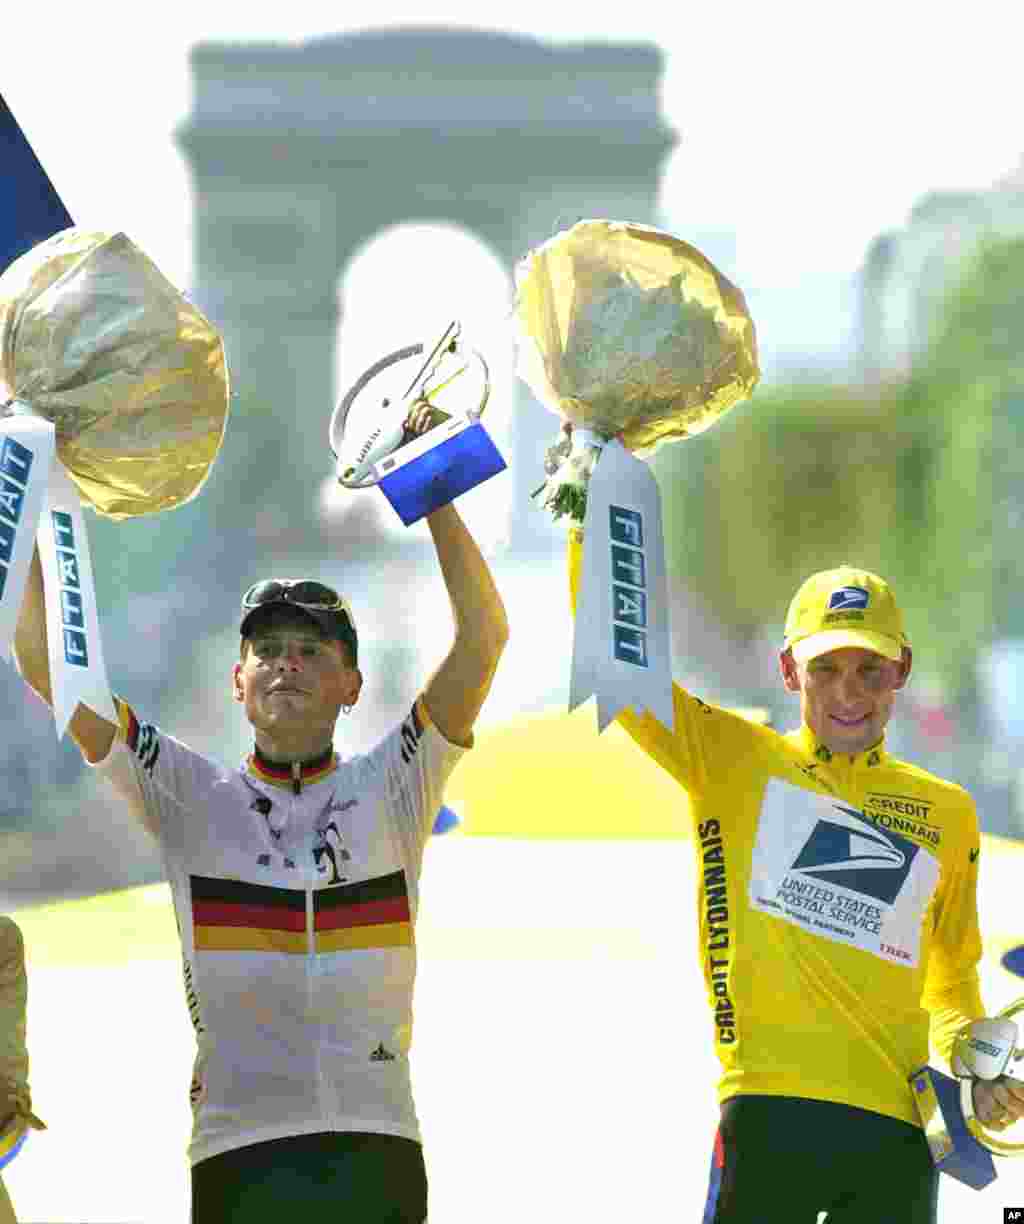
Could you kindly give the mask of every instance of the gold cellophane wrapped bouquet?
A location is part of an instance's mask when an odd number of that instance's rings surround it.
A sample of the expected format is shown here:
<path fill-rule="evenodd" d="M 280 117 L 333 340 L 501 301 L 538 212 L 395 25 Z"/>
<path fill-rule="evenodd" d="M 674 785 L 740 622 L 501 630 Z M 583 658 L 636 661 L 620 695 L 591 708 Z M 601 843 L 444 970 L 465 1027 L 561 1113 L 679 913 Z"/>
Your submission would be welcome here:
<path fill-rule="evenodd" d="M 85 503 L 116 521 L 181 505 L 197 493 L 217 456 L 228 414 L 228 379 L 223 344 L 217 331 L 125 235 L 68 229 L 21 255 L 0 277 L 0 406 L 0 414 L 27 410 L 54 423 L 58 455 Z"/>
<path fill-rule="evenodd" d="M 751 393 L 759 378 L 755 331 L 743 295 L 696 248 L 669 234 L 650 227 L 610 220 L 583 220 L 529 253 L 517 268 L 514 315 L 518 342 L 517 371 L 538 399 L 575 427 L 605 440 L 617 436 L 629 451 L 646 458 L 664 443 L 701 433 Z M 557 517 L 567 512 L 578 523 L 584 519 L 587 482 L 600 448 L 591 445 L 573 446 L 564 437 L 548 451 L 543 503 Z"/>

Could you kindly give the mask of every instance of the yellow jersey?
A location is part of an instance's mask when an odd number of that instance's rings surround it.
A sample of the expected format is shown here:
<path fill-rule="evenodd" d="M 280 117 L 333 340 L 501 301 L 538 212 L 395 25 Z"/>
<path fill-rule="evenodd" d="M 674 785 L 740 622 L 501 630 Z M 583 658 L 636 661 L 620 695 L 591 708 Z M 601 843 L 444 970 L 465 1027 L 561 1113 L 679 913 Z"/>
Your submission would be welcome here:
<path fill-rule="evenodd" d="M 674 685 L 675 730 L 670 732 L 650 714 L 621 713 L 617 720 L 640 747 L 687 790 L 698 865 L 697 904 L 699 950 L 720 1066 L 719 1100 L 741 1093 L 803 1097 L 848 1104 L 919 1125 L 907 1079 L 929 1059 L 929 1035 L 947 1063 L 956 1030 L 984 1014 L 976 972 L 981 950 L 976 901 L 979 830 L 974 802 L 962 788 L 889 755 L 883 742 L 856 756 L 833 754 L 806 726 L 786 735 L 709 704 Z M 582 531 L 572 530 L 569 545 L 570 584 L 574 611 L 582 553 Z"/>

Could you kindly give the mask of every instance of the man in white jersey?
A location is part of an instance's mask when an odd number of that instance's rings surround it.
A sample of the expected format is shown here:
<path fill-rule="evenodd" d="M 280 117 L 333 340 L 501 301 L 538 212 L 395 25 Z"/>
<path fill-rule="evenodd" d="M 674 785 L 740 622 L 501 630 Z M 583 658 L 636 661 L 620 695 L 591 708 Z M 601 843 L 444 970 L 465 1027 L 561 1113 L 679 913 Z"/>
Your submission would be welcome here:
<path fill-rule="evenodd" d="M 260 1224 L 285 1218 L 353 1220 L 363 1224 L 421 1224 L 426 1219 L 427 1185 L 409 1075 L 415 922 L 421 860 L 447 777 L 466 747 L 509 633 L 504 608 L 485 561 L 451 504 L 427 517 L 453 608 L 455 643 L 402 722 L 367 755 L 342 760 L 332 748 L 336 720 L 357 704 L 362 683 L 354 618 L 345 600 L 316 580 L 266 580 L 251 587 L 242 604 L 240 660 L 232 668 L 233 693 L 254 729 L 254 750 L 238 768 L 225 767 L 139 720 L 128 705 L 118 700 L 119 728 L 80 705 L 69 727 L 85 758 L 125 800 L 161 845 L 182 946 L 186 995 L 199 1046 L 190 1094 L 195 1120 L 191 1144 L 193 1224 Z M 36 556 L 15 640 L 23 678 L 49 703 L 50 693 L 40 569 Z"/>

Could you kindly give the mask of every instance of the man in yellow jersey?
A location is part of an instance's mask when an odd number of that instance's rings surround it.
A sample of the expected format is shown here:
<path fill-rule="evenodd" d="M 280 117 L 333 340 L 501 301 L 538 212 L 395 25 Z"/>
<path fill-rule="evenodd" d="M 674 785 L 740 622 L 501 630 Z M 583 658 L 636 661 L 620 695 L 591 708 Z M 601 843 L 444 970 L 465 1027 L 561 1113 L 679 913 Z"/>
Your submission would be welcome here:
<path fill-rule="evenodd" d="M 929 1035 L 947 1062 L 957 1030 L 984 1015 L 976 971 L 981 949 L 976 906 L 979 830 L 974 804 L 963 788 L 889 755 L 883 738 L 897 694 L 908 681 L 912 658 L 900 611 L 888 584 L 872 573 L 846 567 L 809 577 L 790 604 L 780 661 L 783 684 L 801 699 L 801 726 L 785 736 L 704 702 L 674 685 L 675 732 L 627 708 L 617 719 L 641 748 L 672 775 L 688 793 L 699 865 L 698 920 L 704 975 L 721 1075 L 719 1119 L 704 1224 L 815 1224 L 821 1211 L 831 1224 L 931 1224 L 936 1219 L 937 1177 L 915 1110 L 907 1078 L 929 1060 Z M 1024 1084 L 1003 1080 L 974 1084 L 978 1117 L 999 1126 L 1024 1114 Z M 574 607 L 583 550 L 583 530 L 572 528 L 568 548 Z"/>

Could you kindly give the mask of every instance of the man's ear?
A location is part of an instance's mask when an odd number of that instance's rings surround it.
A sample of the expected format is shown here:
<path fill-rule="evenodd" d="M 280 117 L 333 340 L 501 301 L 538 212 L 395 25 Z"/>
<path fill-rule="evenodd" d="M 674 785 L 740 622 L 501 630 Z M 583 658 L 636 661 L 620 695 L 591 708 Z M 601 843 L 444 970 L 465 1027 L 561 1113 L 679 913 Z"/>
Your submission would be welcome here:
<path fill-rule="evenodd" d="M 793 658 L 791 650 L 787 648 L 779 653 L 780 669 L 784 685 L 788 692 L 800 692 L 800 682 L 797 664 Z"/>
<path fill-rule="evenodd" d="M 361 671 L 357 668 L 353 668 L 354 676 L 352 695 L 351 699 L 344 704 L 353 708 L 358 701 L 363 683 L 363 677 Z"/>
<path fill-rule="evenodd" d="M 912 649 L 908 646 L 902 647 L 902 657 L 900 662 L 901 672 L 900 677 L 893 687 L 898 690 L 903 688 L 906 684 L 909 678 L 912 667 Z"/>
<path fill-rule="evenodd" d="M 244 703 L 244 690 L 241 681 L 242 664 L 238 661 L 233 665 L 232 674 L 233 697 L 236 702 Z"/>

